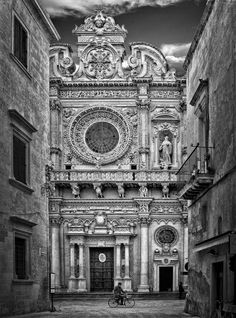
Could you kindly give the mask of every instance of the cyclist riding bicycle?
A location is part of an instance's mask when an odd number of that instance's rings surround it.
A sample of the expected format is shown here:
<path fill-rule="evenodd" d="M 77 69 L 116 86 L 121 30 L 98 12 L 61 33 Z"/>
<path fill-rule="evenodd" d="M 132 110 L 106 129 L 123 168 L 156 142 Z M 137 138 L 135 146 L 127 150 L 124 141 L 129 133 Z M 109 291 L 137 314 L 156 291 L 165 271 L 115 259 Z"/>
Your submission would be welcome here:
<path fill-rule="evenodd" d="M 116 287 L 115 285 L 114 292 L 115 297 L 117 300 L 119 304 L 119 301 L 122 306 L 123 304 L 123 300 L 125 296 L 125 292 L 122 288 L 121 286 L 122 284 L 120 281 Z"/>

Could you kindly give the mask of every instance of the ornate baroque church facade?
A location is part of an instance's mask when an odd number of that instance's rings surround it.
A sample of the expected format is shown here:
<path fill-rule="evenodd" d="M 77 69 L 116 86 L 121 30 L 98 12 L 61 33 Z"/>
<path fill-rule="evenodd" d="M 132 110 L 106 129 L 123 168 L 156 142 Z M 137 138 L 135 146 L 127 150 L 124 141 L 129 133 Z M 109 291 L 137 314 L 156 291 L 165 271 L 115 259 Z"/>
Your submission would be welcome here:
<path fill-rule="evenodd" d="M 126 57 L 125 46 L 126 30 L 115 23 L 113 18 L 99 12 L 95 15 L 85 19 L 84 24 L 75 27 L 73 32 L 77 39 L 77 53 L 72 55 L 72 48 L 66 44 L 56 44 L 51 46 L 50 55 L 50 83 L 51 165 L 48 169 L 48 180 L 51 184 L 51 194 L 49 206 L 51 230 L 51 267 L 55 277 L 55 285 L 60 290 L 83 292 L 88 291 L 111 291 L 116 283 L 121 281 L 124 289 L 141 292 L 176 291 L 180 281 L 187 285 L 188 240 L 187 215 L 185 202 L 178 199 L 178 185 L 176 173 L 185 158 L 185 136 L 184 129 L 185 107 L 185 79 L 176 78 L 174 71 L 169 70 L 166 59 L 160 51 L 151 45 L 139 42 L 130 44 L 130 53 Z"/>

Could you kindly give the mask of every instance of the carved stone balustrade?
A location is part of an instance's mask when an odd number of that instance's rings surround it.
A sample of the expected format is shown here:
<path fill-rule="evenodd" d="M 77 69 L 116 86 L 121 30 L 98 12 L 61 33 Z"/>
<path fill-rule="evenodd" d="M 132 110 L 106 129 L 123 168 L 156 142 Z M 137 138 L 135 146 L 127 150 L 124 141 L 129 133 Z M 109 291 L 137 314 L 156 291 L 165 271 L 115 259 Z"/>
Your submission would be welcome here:
<path fill-rule="evenodd" d="M 103 183 L 114 183 L 119 182 L 132 183 L 145 182 L 156 183 L 165 181 L 166 182 L 176 182 L 177 178 L 174 170 L 169 171 L 169 170 L 144 171 L 142 170 L 99 170 L 85 170 L 81 171 L 77 170 L 57 170 L 59 171 L 53 170 L 50 175 L 50 181 L 57 183 L 65 183 L 73 181 L 84 183 L 102 182 Z"/>

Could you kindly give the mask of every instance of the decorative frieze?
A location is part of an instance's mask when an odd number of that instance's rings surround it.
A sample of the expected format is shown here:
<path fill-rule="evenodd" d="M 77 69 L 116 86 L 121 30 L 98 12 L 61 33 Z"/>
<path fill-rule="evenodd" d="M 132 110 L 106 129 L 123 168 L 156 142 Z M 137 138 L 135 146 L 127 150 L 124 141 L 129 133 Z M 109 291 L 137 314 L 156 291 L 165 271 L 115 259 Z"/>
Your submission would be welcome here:
<path fill-rule="evenodd" d="M 174 171 L 147 171 L 143 170 L 141 171 L 135 170 L 137 171 L 109 170 L 91 170 L 77 171 L 73 170 L 67 171 L 64 170 L 60 171 L 51 171 L 51 181 L 59 182 L 59 181 L 63 182 L 70 181 L 77 181 L 81 183 L 84 182 L 89 182 L 93 183 L 94 181 L 99 182 L 115 182 L 113 183 L 120 182 L 133 182 L 131 183 L 140 182 L 155 182 L 155 183 L 168 181 L 171 182 L 176 182 L 177 178 Z"/>
<path fill-rule="evenodd" d="M 65 99 L 77 99 L 96 98 L 125 98 L 123 99 L 130 98 L 136 98 L 137 96 L 137 92 L 133 90 L 61 90 L 59 93 L 60 98 Z"/>
<path fill-rule="evenodd" d="M 180 204 L 170 204 L 163 202 L 163 204 L 158 204 L 153 207 L 151 207 L 150 212 L 152 214 L 181 214 L 182 212 L 182 208 L 178 205 Z"/>
<path fill-rule="evenodd" d="M 150 97 L 152 98 L 169 99 L 179 99 L 180 95 L 180 91 L 174 90 L 159 90 L 155 91 L 151 91 L 150 93 Z"/>

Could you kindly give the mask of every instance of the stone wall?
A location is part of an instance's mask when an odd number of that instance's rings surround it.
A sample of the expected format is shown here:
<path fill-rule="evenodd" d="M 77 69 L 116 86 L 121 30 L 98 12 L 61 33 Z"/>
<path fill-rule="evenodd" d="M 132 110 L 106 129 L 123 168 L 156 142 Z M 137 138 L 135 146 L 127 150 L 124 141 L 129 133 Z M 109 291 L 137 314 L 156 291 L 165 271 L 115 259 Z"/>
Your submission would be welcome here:
<path fill-rule="evenodd" d="M 235 1 L 217 1 L 209 1 L 208 5 L 213 5 L 209 18 L 202 21 L 202 33 L 199 39 L 195 38 L 192 46 L 193 50 L 189 52 L 186 62 L 187 70 L 187 119 L 188 153 L 192 151 L 191 144 L 195 144 L 199 141 L 198 136 L 198 119 L 194 113 L 195 108 L 189 104 L 198 87 L 200 79 L 209 81 L 209 146 L 213 147 L 212 162 L 215 173 L 213 184 L 197 201 L 193 202 L 190 207 L 189 228 L 190 237 L 189 246 L 189 288 L 188 311 L 203 318 L 208 318 L 215 307 L 216 298 L 212 273 L 213 264 L 220 261 L 224 262 L 224 276 L 223 299 L 225 303 L 233 300 L 233 293 L 232 274 L 229 270 L 228 257 L 228 247 L 225 245 L 217 246 L 215 256 L 207 250 L 200 252 L 193 252 L 195 244 L 229 231 L 235 230 L 236 226 L 234 212 L 236 203 L 235 194 L 235 118 L 235 65 L 235 29 L 236 5 Z M 207 204 L 206 216 L 201 215 L 201 208 Z M 220 216 L 222 220 L 222 226 L 218 226 Z"/>
<path fill-rule="evenodd" d="M 0 250 L 1 267 L 0 292 L 0 315 L 45 310 L 49 308 L 48 289 L 48 214 L 47 199 L 45 195 L 41 193 L 41 187 L 45 181 L 45 165 L 49 158 L 49 104 L 48 91 L 49 69 L 48 53 L 51 34 L 48 30 L 33 1 L 8 1 L 2 0 L 0 8 L 0 71 L 1 75 L 0 82 L 0 155 L 1 159 L 0 168 L 1 181 L 0 200 L 0 225 L 1 229 Z M 9 180 L 12 176 L 12 128 L 8 109 L 15 110 L 38 131 L 32 133 L 32 140 L 30 144 L 30 184 L 25 188 L 19 189 L 14 183 L 10 185 Z M 14 279 L 14 226 L 11 217 L 16 216 L 20 218 L 38 224 L 33 227 L 29 250 L 31 263 L 30 276 L 27 280 Z M 29 66 L 27 70 L 17 62 L 12 53 L 12 37 L 13 11 L 24 24 L 29 34 Z"/>

